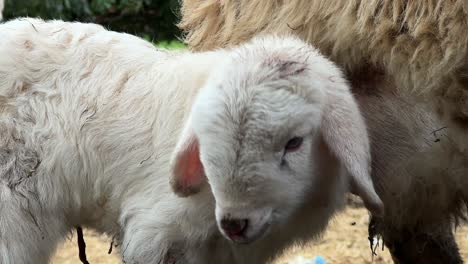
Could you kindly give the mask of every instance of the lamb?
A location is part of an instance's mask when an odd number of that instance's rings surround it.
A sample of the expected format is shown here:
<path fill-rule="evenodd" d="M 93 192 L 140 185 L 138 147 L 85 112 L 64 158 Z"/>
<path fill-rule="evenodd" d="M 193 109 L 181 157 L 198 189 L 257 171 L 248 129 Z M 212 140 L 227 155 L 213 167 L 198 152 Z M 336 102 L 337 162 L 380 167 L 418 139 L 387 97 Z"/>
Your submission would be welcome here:
<path fill-rule="evenodd" d="M 465 0 L 445 1 L 430 1 L 422 0 L 404 1 L 384 0 L 376 1 L 356 0 L 344 1 L 314 0 L 310 1 L 298 0 L 278 1 L 260 0 L 183 0 L 182 5 L 182 19 L 179 26 L 186 32 L 186 41 L 193 50 L 209 50 L 241 43 L 260 33 L 294 33 L 313 45 L 345 69 L 348 77 L 352 82 L 372 78 L 379 82 L 391 81 L 395 84 L 388 87 L 392 91 L 410 93 L 423 102 L 430 101 L 432 110 L 438 112 L 447 125 L 451 127 L 459 145 L 468 151 L 467 137 L 468 117 L 468 35 L 466 31 L 468 23 L 468 9 Z"/>
<path fill-rule="evenodd" d="M 245 243 L 258 239 L 270 229 L 298 212 L 308 212 L 295 226 L 301 226 L 302 236 L 295 236 L 295 240 L 315 237 L 323 230 L 334 213 L 342 207 L 345 193 L 351 191 L 359 195 L 376 218 L 382 216 L 383 206 L 369 175 L 370 161 L 369 144 L 365 125 L 356 103 L 339 69 L 310 46 L 292 37 L 264 37 L 232 49 L 200 53 L 163 51 L 134 36 L 108 31 L 98 25 L 23 18 L 0 24 L 0 263 L 47 263 L 56 246 L 75 226 L 83 226 L 108 234 L 117 240 L 125 263 L 236 263 L 257 247 L 236 247 L 220 236 L 217 225 L 238 242 Z M 244 211 L 239 215 L 239 205 L 230 202 L 237 194 L 253 198 L 260 211 Z M 278 239 L 267 247 L 280 249 L 295 241 Z M 255 263 L 262 262 L 272 254 L 260 249 Z M 243 226 L 233 219 L 247 216 L 251 219 Z M 289 237 L 286 227 L 278 236 Z M 247 228 L 249 237 L 239 236 Z"/>

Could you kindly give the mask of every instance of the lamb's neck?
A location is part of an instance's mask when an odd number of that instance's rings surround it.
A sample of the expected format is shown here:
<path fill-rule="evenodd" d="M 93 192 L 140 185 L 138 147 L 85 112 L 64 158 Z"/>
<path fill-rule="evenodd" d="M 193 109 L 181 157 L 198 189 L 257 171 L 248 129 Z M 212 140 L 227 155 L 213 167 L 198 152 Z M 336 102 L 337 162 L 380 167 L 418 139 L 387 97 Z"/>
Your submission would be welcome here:
<path fill-rule="evenodd" d="M 169 183 L 170 160 L 179 136 L 188 117 L 195 97 L 204 84 L 211 70 L 217 62 L 216 53 L 200 54 L 183 53 L 171 55 L 164 59 L 156 62 L 152 68 L 140 73 L 137 78 L 132 78 L 128 85 L 134 88 L 125 98 L 125 102 L 117 103 L 109 114 L 115 117 L 112 122 L 112 127 L 105 132 L 99 139 L 100 143 L 107 146 L 103 149 L 113 151 L 102 152 L 100 157 L 109 157 L 104 165 L 105 169 L 104 181 L 97 182 L 103 186 L 95 188 L 111 190 L 113 197 L 118 197 L 115 201 L 123 203 L 143 195 L 152 205 L 172 193 Z"/>

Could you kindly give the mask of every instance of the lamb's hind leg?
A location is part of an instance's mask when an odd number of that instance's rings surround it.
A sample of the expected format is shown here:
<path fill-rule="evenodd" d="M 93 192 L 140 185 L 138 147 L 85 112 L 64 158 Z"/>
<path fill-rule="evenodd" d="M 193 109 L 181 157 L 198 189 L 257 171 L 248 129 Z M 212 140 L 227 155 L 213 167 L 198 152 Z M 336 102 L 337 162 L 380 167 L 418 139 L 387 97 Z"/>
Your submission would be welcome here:
<path fill-rule="evenodd" d="M 39 264 L 48 263 L 50 257 L 58 243 L 68 233 L 67 225 L 65 219 L 65 210 L 69 209 L 61 199 L 55 198 L 61 189 L 53 184 L 54 178 L 48 175 L 41 166 L 41 159 L 36 151 L 28 146 L 26 138 L 17 129 L 26 127 L 19 121 L 10 116 L 3 116 L 6 112 L 0 112 L 0 263 L 5 264 Z"/>
<path fill-rule="evenodd" d="M 60 217 L 44 217 L 50 213 L 47 209 L 41 210 L 38 200 L 33 198 L 32 193 L 27 194 L 0 183 L 0 263 L 5 264 L 14 264 L 18 263 L 27 264 L 45 264 L 49 262 L 50 258 L 58 243 L 66 234 L 66 230 L 63 221 Z"/>
<path fill-rule="evenodd" d="M 451 224 L 439 225 L 433 228 L 415 228 L 410 230 L 406 229 L 399 229 L 387 226 L 384 228 L 379 228 L 379 223 L 373 219 L 370 224 L 370 231 L 372 225 L 377 226 L 378 231 L 383 237 L 386 247 L 390 250 L 394 263 L 399 264 L 421 263 L 428 264 L 459 264 L 463 263 L 454 235 Z"/>

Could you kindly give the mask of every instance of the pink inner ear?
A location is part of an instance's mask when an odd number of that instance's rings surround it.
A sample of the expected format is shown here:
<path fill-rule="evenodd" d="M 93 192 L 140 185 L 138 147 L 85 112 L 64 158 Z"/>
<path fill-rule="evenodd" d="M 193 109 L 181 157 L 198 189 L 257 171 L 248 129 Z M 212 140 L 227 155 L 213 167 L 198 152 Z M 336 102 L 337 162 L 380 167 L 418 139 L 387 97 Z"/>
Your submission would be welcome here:
<path fill-rule="evenodd" d="M 198 192 L 201 185 L 205 179 L 203 166 L 200 159 L 198 139 L 195 137 L 191 137 L 188 144 L 183 147 L 182 151 L 178 153 L 176 162 L 174 170 L 174 174 L 177 186 L 176 189 L 182 194 L 187 195 Z"/>

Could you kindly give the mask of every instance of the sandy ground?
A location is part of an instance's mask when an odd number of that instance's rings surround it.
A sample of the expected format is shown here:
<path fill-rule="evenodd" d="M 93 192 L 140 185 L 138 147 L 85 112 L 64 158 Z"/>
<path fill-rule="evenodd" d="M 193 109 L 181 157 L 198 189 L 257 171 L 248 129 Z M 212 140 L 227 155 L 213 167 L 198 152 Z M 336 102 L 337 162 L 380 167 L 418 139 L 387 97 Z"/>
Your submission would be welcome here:
<path fill-rule="evenodd" d="M 349 207 L 344 212 L 339 214 L 328 229 L 323 238 L 318 242 L 312 242 L 304 247 L 293 247 L 283 256 L 276 261 L 275 264 L 292 264 L 298 255 L 310 258 L 319 255 L 325 258 L 327 264 L 371 263 L 380 264 L 392 263 L 388 250 L 378 250 L 377 255 L 372 259 L 367 238 L 367 233 L 368 215 L 366 209 Z M 104 236 L 98 235 L 86 229 L 84 234 L 87 247 L 87 254 L 90 264 L 120 264 L 118 252 L 118 248 L 114 248 L 112 254 L 108 254 L 110 243 L 110 239 Z M 61 246 L 58 251 L 52 262 L 54 264 L 80 264 L 76 242 L 76 236 L 74 236 Z M 457 238 L 463 258 L 468 261 L 468 225 L 457 230 Z"/>

